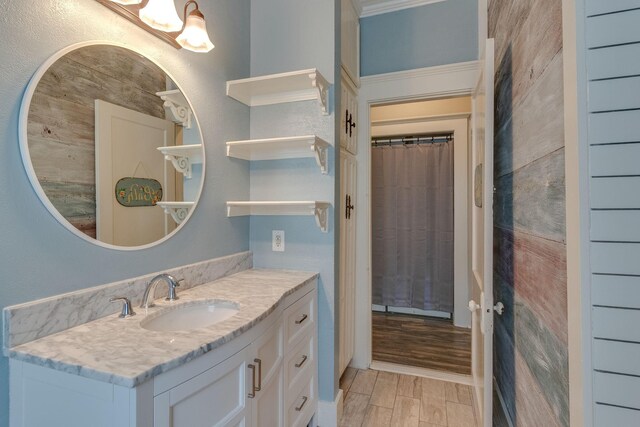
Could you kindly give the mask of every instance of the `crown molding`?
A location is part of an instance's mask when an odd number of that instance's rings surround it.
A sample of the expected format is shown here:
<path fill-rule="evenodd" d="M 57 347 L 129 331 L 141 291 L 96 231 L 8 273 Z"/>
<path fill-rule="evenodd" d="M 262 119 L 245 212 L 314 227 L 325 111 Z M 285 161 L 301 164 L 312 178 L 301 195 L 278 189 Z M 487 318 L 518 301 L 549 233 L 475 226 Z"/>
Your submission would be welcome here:
<path fill-rule="evenodd" d="M 368 4 L 366 0 L 360 4 L 362 11 L 360 16 L 362 18 L 387 13 L 410 8 L 441 2 L 447 0 L 391 0 L 370 4 Z"/>
<path fill-rule="evenodd" d="M 366 84 L 368 85 L 394 81 L 401 81 L 411 79 L 421 78 L 444 74 L 453 74 L 471 71 L 475 72 L 478 68 L 478 61 L 470 61 L 466 62 L 443 65 L 410 70 L 387 73 L 360 77 L 361 85 Z"/>

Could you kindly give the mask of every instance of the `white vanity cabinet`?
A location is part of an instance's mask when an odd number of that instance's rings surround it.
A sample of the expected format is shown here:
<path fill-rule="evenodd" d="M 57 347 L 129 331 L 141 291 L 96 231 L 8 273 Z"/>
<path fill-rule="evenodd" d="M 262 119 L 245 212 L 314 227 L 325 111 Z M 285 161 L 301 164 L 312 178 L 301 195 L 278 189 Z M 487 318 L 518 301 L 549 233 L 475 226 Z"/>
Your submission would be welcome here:
<path fill-rule="evenodd" d="M 11 359 L 11 426 L 40 427 L 44 425 L 126 427 L 194 427 L 205 426 L 254 427 L 307 426 L 317 409 L 317 292 L 314 280 L 288 296 L 264 319 L 239 336 L 211 351 L 132 388 L 80 376 Z"/>

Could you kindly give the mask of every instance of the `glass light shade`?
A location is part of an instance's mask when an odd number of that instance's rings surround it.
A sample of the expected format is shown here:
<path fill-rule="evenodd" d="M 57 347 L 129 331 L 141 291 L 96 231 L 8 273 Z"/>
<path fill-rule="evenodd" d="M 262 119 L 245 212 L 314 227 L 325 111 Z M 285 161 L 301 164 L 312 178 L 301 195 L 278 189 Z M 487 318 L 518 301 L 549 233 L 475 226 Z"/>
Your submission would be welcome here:
<path fill-rule="evenodd" d="M 175 5 L 173 0 L 149 0 L 148 4 L 138 12 L 140 19 L 152 28 L 166 32 L 176 32 L 182 30 L 183 22 L 179 17 L 176 10 Z"/>
<path fill-rule="evenodd" d="M 134 5 L 139 4 L 143 1 L 141 0 L 109 0 L 112 2 L 124 5 Z"/>
<path fill-rule="evenodd" d="M 185 49 L 196 52 L 210 52 L 214 47 L 213 43 L 210 40 L 206 28 L 206 24 L 204 18 L 192 12 L 187 18 L 184 30 L 176 39 L 179 44 Z"/>

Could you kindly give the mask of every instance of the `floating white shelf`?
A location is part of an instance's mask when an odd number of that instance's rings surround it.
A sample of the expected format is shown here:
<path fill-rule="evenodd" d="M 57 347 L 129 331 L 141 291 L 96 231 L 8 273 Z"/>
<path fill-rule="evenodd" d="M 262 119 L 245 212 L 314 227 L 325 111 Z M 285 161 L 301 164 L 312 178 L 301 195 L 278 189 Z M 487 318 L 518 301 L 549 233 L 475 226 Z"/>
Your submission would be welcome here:
<path fill-rule="evenodd" d="M 315 201 L 227 201 L 227 217 L 254 215 L 315 215 L 316 223 L 323 232 L 328 232 L 328 210 L 331 204 L 327 202 Z"/>
<path fill-rule="evenodd" d="M 316 69 L 304 70 L 242 79 L 227 82 L 227 95 L 249 106 L 258 106 L 317 99 L 320 103 L 324 115 L 329 115 L 328 99 L 329 83 Z"/>
<path fill-rule="evenodd" d="M 191 128 L 192 120 L 192 111 L 186 98 L 180 90 L 177 89 L 173 90 L 156 92 L 156 95 L 160 97 L 164 102 L 164 107 L 168 109 L 172 117 L 167 117 L 170 119 L 186 128 Z"/>
<path fill-rule="evenodd" d="M 171 216 L 176 223 L 179 224 L 186 218 L 190 210 L 194 207 L 195 202 L 158 202 L 156 206 L 160 206 L 164 210 L 165 214 L 171 215 Z"/>
<path fill-rule="evenodd" d="M 227 156 L 248 160 L 267 160 L 301 158 L 315 158 L 317 163 L 323 174 L 328 174 L 328 149 L 330 144 L 324 140 L 314 135 L 277 138 L 231 141 L 227 142 Z"/>
<path fill-rule="evenodd" d="M 203 159 L 202 150 L 202 144 L 193 144 L 191 145 L 184 145 L 160 147 L 156 148 L 164 155 L 166 160 L 170 160 L 177 171 L 182 173 L 189 180 L 192 176 L 192 164 L 202 163 Z"/>

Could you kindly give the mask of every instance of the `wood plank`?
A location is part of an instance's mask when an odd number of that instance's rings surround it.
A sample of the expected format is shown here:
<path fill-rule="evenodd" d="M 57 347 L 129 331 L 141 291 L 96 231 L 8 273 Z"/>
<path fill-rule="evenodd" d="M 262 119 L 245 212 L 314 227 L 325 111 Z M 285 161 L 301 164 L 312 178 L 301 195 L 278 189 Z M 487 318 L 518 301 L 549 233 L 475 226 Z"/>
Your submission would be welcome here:
<path fill-rule="evenodd" d="M 637 24 L 640 20 L 640 10 L 631 10 L 621 13 L 617 13 L 588 18 L 586 26 L 586 44 L 588 49 L 636 42 L 640 41 L 640 28 Z"/>
<path fill-rule="evenodd" d="M 589 134 L 589 144 L 608 144 L 613 143 L 636 142 L 640 142 L 640 111 L 632 110 L 634 111 L 623 111 L 593 114 L 589 114 L 588 124 Z"/>
<path fill-rule="evenodd" d="M 593 386 L 594 402 L 620 406 L 636 409 L 640 409 L 640 378 L 636 377 L 614 374 L 595 372 L 593 378 Z"/>
<path fill-rule="evenodd" d="M 631 325 L 636 325 L 640 324 L 640 310 L 602 307 L 593 307 L 592 312 L 592 329 L 594 338 L 625 341 L 640 343 L 640 328 L 632 327 L 628 327 Z"/>
<path fill-rule="evenodd" d="M 498 130 L 506 123 L 515 107 L 521 103 L 556 55 L 562 48 L 562 15 L 561 4 L 554 0 L 535 0 L 529 2 L 527 15 L 523 23 L 510 21 L 499 31 L 506 31 L 506 38 L 504 42 L 499 42 L 499 49 L 496 59 L 497 68 L 496 79 L 496 122 Z M 509 3 L 501 7 L 511 7 Z M 503 56 L 501 49 L 505 49 Z"/>
<path fill-rule="evenodd" d="M 471 371 L 471 337 L 469 329 L 455 327 L 450 320 L 426 318 L 418 316 L 372 312 L 372 343 L 373 359 L 387 362 L 447 371 L 469 375 Z"/>
<path fill-rule="evenodd" d="M 611 406 L 610 405 L 596 404 L 594 409 L 595 425 L 598 426 L 607 426 L 607 425 L 619 427 L 637 427 L 638 423 L 638 419 L 640 419 L 640 410 L 636 410 Z"/>
<path fill-rule="evenodd" d="M 421 382 L 421 378 L 416 376 L 400 374 L 397 393 L 398 396 L 412 397 L 415 398 L 421 398 L 422 392 Z"/>
<path fill-rule="evenodd" d="M 589 112 L 597 112 L 610 111 L 640 108 L 640 77 L 627 77 L 629 78 L 592 81 L 588 83 L 589 102 Z"/>
<path fill-rule="evenodd" d="M 350 388 L 350 392 L 354 393 L 363 394 L 370 396 L 372 394 L 375 384 L 378 373 L 378 371 L 372 370 L 359 370 L 355 378 L 352 383 Z"/>
<path fill-rule="evenodd" d="M 446 402 L 447 414 L 448 427 L 469 427 L 475 425 L 475 420 L 473 411 L 471 406 L 453 402 Z"/>
<path fill-rule="evenodd" d="M 636 160 L 640 158 L 640 143 L 634 143 L 630 144 L 614 144 L 590 146 L 590 175 L 596 177 L 640 175 L 640 163 Z"/>
<path fill-rule="evenodd" d="M 398 396 L 395 402 L 391 422 L 391 427 L 419 427 L 420 417 L 421 399 L 402 396 Z"/>
<path fill-rule="evenodd" d="M 430 423 L 443 426 L 447 426 L 447 415 L 446 402 L 444 397 L 436 397 L 424 392 L 423 389 L 423 395 L 421 400 L 420 413 L 419 417 L 420 421 L 424 421 Z"/>
<path fill-rule="evenodd" d="M 624 210 L 620 211 L 610 210 L 605 210 L 601 211 L 591 211 L 591 241 L 621 242 L 640 242 L 640 210 Z"/>
<path fill-rule="evenodd" d="M 593 368 L 596 370 L 622 374 L 640 376 L 640 344 L 605 340 L 594 339 L 592 348 L 593 354 Z"/>
<path fill-rule="evenodd" d="M 472 405 L 472 398 L 471 387 L 461 384 L 449 382 L 445 382 L 445 400 L 456 403 L 461 403 L 465 405 Z"/>
<path fill-rule="evenodd" d="M 345 393 L 348 392 L 351 385 L 358 371 L 357 369 L 348 366 L 340 379 L 339 384 L 339 388 L 343 390 Z"/>
<path fill-rule="evenodd" d="M 640 177 L 607 177 L 603 178 L 590 178 L 591 188 L 590 187 L 591 200 L 591 209 L 640 209 L 640 191 L 638 191 L 640 183 Z"/>
<path fill-rule="evenodd" d="M 379 427 L 386 427 L 390 426 L 393 413 L 393 409 L 389 408 L 385 408 L 372 405 L 369 405 L 362 425 L 364 426 Z"/>
<path fill-rule="evenodd" d="M 371 393 L 370 405 L 372 405 L 394 409 L 394 407 L 398 382 L 398 374 L 380 371 L 377 376 L 376 382 L 372 394 Z"/>
<path fill-rule="evenodd" d="M 597 79 L 613 78 L 640 75 L 640 44 L 632 44 L 592 50 L 587 50 L 587 67 L 588 79 L 592 80 Z"/>
<path fill-rule="evenodd" d="M 494 223 L 500 228 L 514 230 L 560 242 L 565 241 L 565 185 L 564 172 L 565 168 L 564 149 L 562 148 L 525 166 L 511 174 L 504 175 L 495 181 Z"/>
<path fill-rule="evenodd" d="M 625 308 L 631 308 L 640 309 L 640 277 L 626 276 L 598 275 L 592 275 L 591 280 L 591 301 L 592 305 L 596 305 Z"/>
<path fill-rule="evenodd" d="M 422 397 L 426 396 L 445 399 L 446 395 L 445 390 L 445 386 L 446 382 L 440 380 L 429 378 L 422 378 Z"/>
<path fill-rule="evenodd" d="M 343 413 L 339 423 L 341 427 L 361 427 L 366 415 L 369 399 L 369 395 L 350 392 L 348 392 L 345 398 L 343 409 Z"/>
<path fill-rule="evenodd" d="M 495 274 L 507 284 L 514 289 L 514 292 L 535 315 L 543 325 L 551 331 L 566 346 L 567 339 L 566 246 L 561 243 L 537 237 L 524 233 L 507 230 L 496 227 L 494 231 L 494 246 Z M 507 304 L 514 299 L 506 300 Z M 544 282 L 544 286 L 539 285 Z"/>
<path fill-rule="evenodd" d="M 563 86 L 563 55 L 558 53 L 521 103 L 514 107 L 512 117 L 504 123 L 496 135 L 495 146 L 495 175 L 499 177 L 522 167 L 563 147 L 564 143 Z"/>
<path fill-rule="evenodd" d="M 609 13 L 632 9 L 635 8 L 640 8 L 640 0 L 608 0 L 604 1 L 600 0 L 586 0 L 586 12 L 587 16 L 591 16 L 599 14 Z"/>
<path fill-rule="evenodd" d="M 53 181 L 63 183 L 73 183 L 91 185 L 95 185 L 95 151 L 93 146 L 79 145 L 69 144 L 62 141 L 56 141 L 49 138 L 42 138 L 35 136 L 29 136 L 29 151 L 33 167 L 39 180 L 44 181 Z"/>
<path fill-rule="evenodd" d="M 640 275 L 640 264 L 637 262 L 640 258 L 640 244 L 636 243 L 613 243 L 593 242 L 591 245 L 591 265 L 592 273 L 597 274 L 630 275 Z"/>

